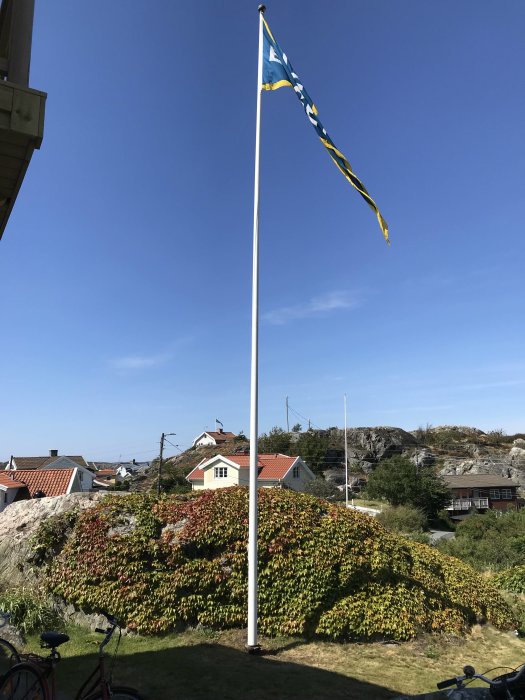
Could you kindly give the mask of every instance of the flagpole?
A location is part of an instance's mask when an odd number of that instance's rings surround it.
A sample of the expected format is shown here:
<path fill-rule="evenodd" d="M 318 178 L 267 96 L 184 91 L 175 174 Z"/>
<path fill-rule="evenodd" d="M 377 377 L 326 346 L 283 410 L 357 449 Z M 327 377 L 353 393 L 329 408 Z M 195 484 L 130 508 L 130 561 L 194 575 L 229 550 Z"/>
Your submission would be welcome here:
<path fill-rule="evenodd" d="M 263 14 L 266 8 L 262 4 L 258 6 L 259 16 L 259 47 L 258 62 L 256 128 L 254 194 L 253 225 L 253 261 L 252 284 L 251 389 L 250 424 L 250 445 L 248 547 L 248 607 L 247 650 L 252 653 L 259 651 L 257 631 L 257 544 L 258 522 L 258 496 L 257 492 L 258 482 L 258 335 L 259 249 L 259 180 L 261 105 L 263 60 L 262 56 L 263 44 Z"/>
<path fill-rule="evenodd" d="M 347 434 L 347 396 L 345 392 L 344 397 L 344 426 L 345 448 L 345 498 L 346 508 L 348 508 L 348 457 Z"/>

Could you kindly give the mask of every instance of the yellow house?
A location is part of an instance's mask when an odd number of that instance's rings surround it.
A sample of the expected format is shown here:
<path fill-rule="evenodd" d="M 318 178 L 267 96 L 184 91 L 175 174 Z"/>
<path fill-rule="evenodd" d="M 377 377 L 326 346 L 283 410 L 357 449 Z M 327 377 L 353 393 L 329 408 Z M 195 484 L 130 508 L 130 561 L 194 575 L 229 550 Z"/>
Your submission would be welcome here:
<path fill-rule="evenodd" d="M 249 487 L 249 469 L 250 455 L 240 455 L 217 456 L 204 460 L 195 467 L 186 478 L 192 485 L 192 490 L 215 489 L 238 485 Z M 296 491 L 304 491 L 306 484 L 316 477 L 299 456 L 288 456 L 281 454 L 259 454 L 258 459 L 258 486 L 265 487 L 289 488 Z"/>

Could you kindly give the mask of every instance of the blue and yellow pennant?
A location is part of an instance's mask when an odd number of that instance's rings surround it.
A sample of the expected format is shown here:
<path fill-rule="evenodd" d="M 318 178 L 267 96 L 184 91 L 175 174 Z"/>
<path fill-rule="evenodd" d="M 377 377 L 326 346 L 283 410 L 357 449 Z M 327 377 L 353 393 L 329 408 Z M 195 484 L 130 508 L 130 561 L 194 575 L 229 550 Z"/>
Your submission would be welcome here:
<path fill-rule="evenodd" d="M 275 40 L 267 23 L 263 17 L 263 68 L 262 89 L 269 90 L 275 90 L 285 86 L 292 87 L 304 108 L 307 116 L 335 164 L 351 184 L 361 195 L 376 214 L 381 229 L 387 243 L 389 243 L 387 223 L 381 215 L 377 206 L 362 183 L 352 170 L 351 165 L 345 157 L 336 147 L 319 120 L 317 110 L 313 102 L 301 83 L 299 77 L 294 71 L 286 55 L 281 49 Z"/>

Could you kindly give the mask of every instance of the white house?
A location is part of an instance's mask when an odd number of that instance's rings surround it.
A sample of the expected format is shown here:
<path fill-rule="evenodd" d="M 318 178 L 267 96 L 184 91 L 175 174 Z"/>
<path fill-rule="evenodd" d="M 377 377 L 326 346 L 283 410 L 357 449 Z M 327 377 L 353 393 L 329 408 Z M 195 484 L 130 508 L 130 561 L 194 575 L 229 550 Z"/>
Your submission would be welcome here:
<path fill-rule="evenodd" d="M 249 486 L 249 471 L 250 455 L 239 455 L 226 456 L 218 455 L 203 461 L 194 468 L 186 478 L 192 485 L 192 490 L 214 489 L 237 485 Z M 260 454 L 258 458 L 258 486 L 266 487 L 289 488 L 296 491 L 304 491 L 306 484 L 316 477 L 299 456 L 288 456 L 281 454 Z"/>
<path fill-rule="evenodd" d="M 203 432 L 193 440 L 193 447 L 210 446 L 216 446 L 232 440 L 237 436 L 234 433 L 225 431 L 222 428 L 217 431 Z"/>
<path fill-rule="evenodd" d="M 93 473 L 88 467 L 86 460 L 81 456 L 59 456 L 57 450 L 49 450 L 49 456 L 37 457 L 19 457 L 11 456 L 9 461 L 5 469 L 8 471 L 31 470 L 66 469 L 77 469 L 77 474 L 76 478 L 81 488 L 74 490 L 87 491 L 91 491 L 93 487 Z"/>

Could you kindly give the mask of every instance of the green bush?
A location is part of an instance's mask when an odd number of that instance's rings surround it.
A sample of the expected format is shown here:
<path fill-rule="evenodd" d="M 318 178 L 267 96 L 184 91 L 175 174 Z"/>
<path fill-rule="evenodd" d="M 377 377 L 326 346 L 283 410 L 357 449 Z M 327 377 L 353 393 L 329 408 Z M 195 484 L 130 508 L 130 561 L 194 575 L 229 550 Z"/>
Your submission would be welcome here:
<path fill-rule="evenodd" d="M 318 635 L 335 639 L 411 638 L 420 630 L 458 633 L 480 618 L 504 628 L 515 627 L 514 614 L 496 590 L 466 564 L 442 555 L 431 548 L 392 534 L 373 518 L 314 497 L 286 490 L 260 489 L 259 496 L 258 598 L 260 632 L 269 635 Z M 183 626 L 203 625 L 214 628 L 245 627 L 247 606 L 247 566 L 248 490 L 236 487 L 203 492 L 194 497 L 170 496 L 159 499 L 139 494 L 112 496 L 81 514 L 73 533 L 59 555 L 52 559 L 46 580 L 53 592 L 88 611 L 107 608 L 141 633 L 159 633 Z"/>
<path fill-rule="evenodd" d="M 444 509 L 438 512 L 435 517 L 429 519 L 429 525 L 432 529 L 441 530 L 445 530 L 454 531 L 457 524 L 451 518 L 448 511 Z"/>
<path fill-rule="evenodd" d="M 21 587 L 0 592 L 0 610 L 10 614 L 12 624 L 16 626 L 24 635 L 34 632 L 41 632 L 47 629 L 59 627 L 62 621 L 59 615 L 54 609 L 45 592 Z"/>
<path fill-rule="evenodd" d="M 29 544 L 31 552 L 30 561 L 35 564 L 39 565 L 57 555 L 66 541 L 78 518 L 79 513 L 79 509 L 73 509 L 58 515 L 53 515 L 42 521 L 37 531 L 29 541 Z"/>
<path fill-rule="evenodd" d="M 491 511 L 482 515 L 476 514 L 469 517 L 459 523 L 456 529 L 455 539 L 441 540 L 438 544 L 438 548 L 443 552 L 459 558 L 481 570 L 489 569 L 498 570 L 521 565 L 525 558 L 525 509 L 518 511 L 508 511 L 504 513 Z"/>
<path fill-rule="evenodd" d="M 305 487 L 305 492 L 312 495 L 334 501 L 340 501 L 345 499 L 344 491 L 340 491 L 335 485 L 327 481 L 322 477 L 317 477 L 312 481 L 308 482 Z"/>
<path fill-rule="evenodd" d="M 493 577 L 493 581 L 499 588 L 519 594 L 525 595 L 525 565 L 518 565 L 502 571 Z"/>
<path fill-rule="evenodd" d="M 408 505 L 396 506 L 398 507 L 387 508 L 377 515 L 377 520 L 388 529 L 403 533 L 420 533 L 427 529 L 427 519 L 425 515 L 421 510 Z"/>
<path fill-rule="evenodd" d="M 431 537 L 429 533 L 425 532 L 414 532 L 406 534 L 407 537 L 413 541 L 416 542 L 427 545 L 432 545 Z"/>

